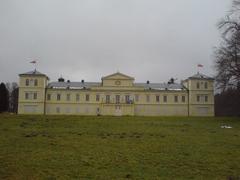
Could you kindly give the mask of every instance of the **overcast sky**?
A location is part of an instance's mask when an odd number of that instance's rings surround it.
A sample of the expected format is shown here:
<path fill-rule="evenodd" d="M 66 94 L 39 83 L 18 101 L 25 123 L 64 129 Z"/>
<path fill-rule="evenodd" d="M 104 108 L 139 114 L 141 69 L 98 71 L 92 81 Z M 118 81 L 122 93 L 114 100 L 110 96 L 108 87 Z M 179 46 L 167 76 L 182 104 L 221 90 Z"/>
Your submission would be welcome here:
<path fill-rule="evenodd" d="M 213 60 L 213 48 L 219 44 L 220 34 L 216 27 L 216 23 L 227 14 L 231 6 L 231 0 L 108 0 L 0 0 L 0 81 L 7 82 L 18 81 L 18 74 L 35 69 L 29 61 L 37 60 L 37 70 L 48 75 L 53 82 L 61 75 L 66 79 L 79 82 L 82 78 L 86 81 L 100 81 L 101 77 L 118 71 L 134 77 L 136 82 L 144 82 L 148 79 L 152 82 L 166 82 L 169 78 L 174 77 L 180 80 L 188 77 L 197 72 L 197 63 L 204 64 L 202 72 L 208 75 L 214 75 Z"/>

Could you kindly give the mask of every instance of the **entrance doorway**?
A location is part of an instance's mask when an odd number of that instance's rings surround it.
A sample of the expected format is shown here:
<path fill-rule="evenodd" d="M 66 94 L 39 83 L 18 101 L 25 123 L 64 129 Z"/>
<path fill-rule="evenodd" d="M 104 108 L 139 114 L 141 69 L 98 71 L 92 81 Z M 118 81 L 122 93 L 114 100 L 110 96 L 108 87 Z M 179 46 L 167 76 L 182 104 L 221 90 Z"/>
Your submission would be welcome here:
<path fill-rule="evenodd" d="M 116 105 L 115 108 L 115 116 L 121 116 L 122 114 L 122 110 L 120 105 Z"/>
<path fill-rule="evenodd" d="M 116 104 L 119 104 L 120 102 L 120 95 L 116 95 Z"/>

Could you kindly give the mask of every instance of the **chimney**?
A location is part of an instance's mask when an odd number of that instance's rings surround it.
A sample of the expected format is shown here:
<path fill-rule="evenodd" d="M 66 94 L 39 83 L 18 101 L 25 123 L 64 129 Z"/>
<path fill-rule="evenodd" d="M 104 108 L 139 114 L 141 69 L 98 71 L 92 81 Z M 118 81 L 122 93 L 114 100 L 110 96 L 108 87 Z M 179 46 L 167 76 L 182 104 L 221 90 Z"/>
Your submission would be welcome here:
<path fill-rule="evenodd" d="M 65 81 L 64 78 L 60 77 L 58 80 L 58 82 L 64 82 Z"/>

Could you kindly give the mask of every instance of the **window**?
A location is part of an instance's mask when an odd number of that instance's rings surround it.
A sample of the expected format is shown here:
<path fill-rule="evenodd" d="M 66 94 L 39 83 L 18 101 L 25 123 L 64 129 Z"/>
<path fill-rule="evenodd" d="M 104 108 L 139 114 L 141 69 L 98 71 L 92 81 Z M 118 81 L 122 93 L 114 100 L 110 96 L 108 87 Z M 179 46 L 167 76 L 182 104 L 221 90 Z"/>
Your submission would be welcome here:
<path fill-rule="evenodd" d="M 79 101 L 80 99 L 80 98 L 79 94 L 76 94 L 76 101 Z"/>
<path fill-rule="evenodd" d="M 150 102 L 150 96 L 148 95 L 146 95 L 146 101 L 149 102 Z"/>
<path fill-rule="evenodd" d="M 167 96 L 166 95 L 163 97 L 163 101 L 166 102 L 167 102 Z"/>
<path fill-rule="evenodd" d="M 182 96 L 182 102 L 185 102 L 185 96 Z"/>
<path fill-rule="evenodd" d="M 47 94 L 47 100 L 51 100 L 51 94 Z"/>
<path fill-rule="evenodd" d="M 67 99 L 66 97 L 67 101 L 70 101 L 70 94 L 67 94 Z"/>
<path fill-rule="evenodd" d="M 176 94 L 174 97 L 174 102 L 178 102 L 178 96 Z"/>
<path fill-rule="evenodd" d="M 86 94 L 86 101 L 89 101 L 89 94 Z"/>
<path fill-rule="evenodd" d="M 96 96 L 96 101 L 98 102 L 100 99 L 100 95 L 98 93 Z"/>
<path fill-rule="evenodd" d="M 209 96 L 205 95 L 205 102 L 208 102 L 208 97 Z"/>
<path fill-rule="evenodd" d="M 59 113 L 60 113 L 60 107 L 56 107 L 56 112 Z"/>
<path fill-rule="evenodd" d="M 131 96 L 127 95 L 125 97 L 125 101 L 128 105 L 130 102 L 130 97 Z"/>
<path fill-rule="evenodd" d="M 159 95 L 156 95 L 156 102 L 159 102 L 160 100 L 160 99 Z"/>
<path fill-rule="evenodd" d="M 28 86 L 29 86 L 29 79 L 26 79 L 25 85 Z"/>
<path fill-rule="evenodd" d="M 76 109 L 76 113 L 80 113 L 80 108 L 78 106 Z"/>
<path fill-rule="evenodd" d="M 25 93 L 25 99 L 29 99 L 29 93 Z"/>
<path fill-rule="evenodd" d="M 135 95 L 135 101 L 138 102 L 139 100 L 139 95 Z"/>
<path fill-rule="evenodd" d="M 34 86 L 38 86 L 38 80 L 36 78 L 34 81 Z"/>
<path fill-rule="evenodd" d="M 32 79 L 31 78 L 29 82 L 30 86 L 33 86 L 34 84 L 34 80 Z"/>
<path fill-rule="evenodd" d="M 34 93 L 33 95 L 33 99 L 37 99 L 37 93 Z"/>
<path fill-rule="evenodd" d="M 66 107 L 65 110 L 66 113 L 70 113 L 70 108 L 68 107 Z"/>
<path fill-rule="evenodd" d="M 200 95 L 197 95 L 197 102 L 200 102 Z"/>
<path fill-rule="evenodd" d="M 60 101 L 61 99 L 61 94 L 57 94 L 57 101 Z"/>
<path fill-rule="evenodd" d="M 116 95 L 116 103 L 119 104 L 120 102 L 120 95 Z"/>
<path fill-rule="evenodd" d="M 209 88 L 208 87 L 208 83 L 206 81 L 204 84 L 205 89 Z"/>
<path fill-rule="evenodd" d="M 106 103 L 110 103 L 110 95 L 106 95 Z"/>
<path fill-rule="evenodd" d="M 197 83 L 197 89 L 201 88 L 200 87 L 200 83 L 198 81 Z"/>

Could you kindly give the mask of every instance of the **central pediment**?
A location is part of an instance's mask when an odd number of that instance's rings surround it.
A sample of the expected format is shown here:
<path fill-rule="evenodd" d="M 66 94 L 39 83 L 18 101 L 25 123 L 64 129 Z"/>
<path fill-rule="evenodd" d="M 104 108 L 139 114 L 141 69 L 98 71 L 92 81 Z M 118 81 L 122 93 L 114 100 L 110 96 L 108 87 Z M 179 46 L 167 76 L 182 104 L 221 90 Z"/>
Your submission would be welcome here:
<path fill-rule="evenodd" d="M 119 72 L 113 74 L 111 74 L 107 76 L 103 77 L 102 76 L 102 80 L 122 80 L 120 79 L 125 80 L 134 80 L 134 78 Z"/>
<path fill-rule="evenodd" d="M 126 86 L 124 87 L 129 86 L 133 86 L 133 84 L 134 78 L 127 75 L 123 74 L 119 72 L 103 77 L 102 78 L 102 82 L 103 86 Z"/>

